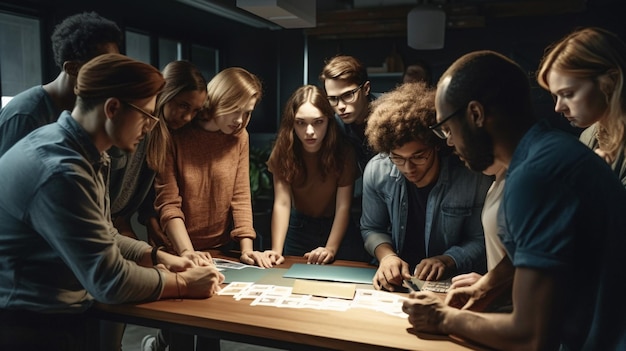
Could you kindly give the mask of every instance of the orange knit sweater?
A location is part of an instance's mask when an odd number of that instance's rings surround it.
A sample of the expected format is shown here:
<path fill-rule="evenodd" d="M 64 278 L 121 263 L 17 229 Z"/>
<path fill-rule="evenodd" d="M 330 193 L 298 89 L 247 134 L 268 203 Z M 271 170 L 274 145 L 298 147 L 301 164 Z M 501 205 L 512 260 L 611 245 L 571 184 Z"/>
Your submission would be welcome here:
<path fill-rule="evenodd" d="M 155 207 L 159 214 L 162 229 L 173 218 L 183 219 L 195 250 L 203 250 L 223 246 L 231 240 L 239 241 L 243 238 L 255 238 L 256 234 L 253 228 L 249 174 L 249 135 L 245 129 L 237 135 L 227 135 L 220 132 L 211 132 L 201 129 L 192 122 L 173 133 L 167 157 L 165 171 L 157 175 L 155 182 L 156 196 Z"/>

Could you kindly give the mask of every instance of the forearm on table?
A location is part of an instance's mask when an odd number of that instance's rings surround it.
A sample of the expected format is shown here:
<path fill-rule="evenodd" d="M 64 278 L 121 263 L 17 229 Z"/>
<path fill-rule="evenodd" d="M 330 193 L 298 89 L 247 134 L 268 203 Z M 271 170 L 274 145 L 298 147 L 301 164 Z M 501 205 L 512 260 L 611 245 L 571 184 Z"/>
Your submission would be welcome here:
<path fill-rule="evenodd" d="M 290 208 L 280 205 L 275 204 L 273 210 L 271 224 L 271 244 L 272 250 L 282 254 L 284 248 L 284 244 L 288 230 L 290 213 Z"/>
<path fill-rule="evenodd" d="M 335 214 L 333 219 L 333 223 L 326 244 L 326 248 L 332 250 L 337 253 L 343 239 L 350 220 L 350 210 L 353 191 L 353 186 L 351 185 L 339 187 L 337 190 Z"/>
<path fill-rule="evenodd" d="M 338 250 L 345 235 L 346 230 L 348 226 L 350 215 L 350 208 L 343 208 L 338 212 L 336 212 L 326 245 L 326 248 L 332 250 L 336 253 Z"/>
<path fill-rule="evenodd" d="M 184 221 L 180 218 L 173 218 L 166 223 L 165 228 L 165 232 L 169 239 L 170 239 L 175 250 L 180 256 L 186 251 L 195 251 L 193 245 L 191 241 L 188 233 L 186 229 Z"/>
<path fill-rule="evenodd" d="M 152 260 L 152 252 L 153 248 L 150 248 L 146 249 L 142 256 L 140 260 L 136 262 L 139 265 L 145 267 L 150 267 L 154 266 Z"/>
<path fill-rule="evenodd" d="M 239 241 L 241 253 L 254 251 L 253 246 L 253 240 L 250 238 L 244 238 Z"/>
<path fill-rule="evenodd" d="M 495 349 L 538 349 L 547 350 L 558 349 L 559 334 L 552 332 L 562 326 L 566 313 L 566 300 L 562 298 L 564 289 L 559 283 L 557 276 L 537 270 L 525 268 L 516 269 L 510 279 L 514 281 L 513 286 L 513 313 L 480 313 L 448 307 L 445 311 L 440 328 L 443 333 L 452 334 L 476 341 Z"/>
<path fill-rule="evenodd" d="M 161 294 L 160 299 L 173 298 L 181 298 L 187 294 L 187 287 L 181 277 L 179 277 L 177 273 L 160 271 L 163 281 L 163 288 Z"/>
<path fill-rule="evenodd" d="M 277 177 L 274 177 L 274 200 L 271 224 L 271 236 L 272 242 L 271 244 L 272 250 L 282 254 L 284 248 L 284 244 L 288 229 L 291 211 L 291 196 L 288 184 Z"/>
<path fill-rule="evenodd" d="M 513 325 L 509 314 L 495 313 L 478 313 L 467 310 L 461 310 L 448 307 L 440 325 L 441 332 L 445 334 L 458 336 L 468 340 L 472 340 L 481 344 L 493 347 L 496 349 L 505 349 L 511 346 L 509 338 L 517 334 Z M 522 344 L 520 339 L 518 345 Z"/>
<path fill-rule="evenodd" d="M 367 252 L 372 256 L 377 257 L 377 251 L 381 245 L 387 245 L 391 250 L 395 252 L 395 248 L 391 239 L 391 235 L 386 233 L 383 231 L 379 231 L 368 229 L 366 230 L 361 230 L 362 235 L 364 242 L 364 246 Z"/>
<path fill-rule="evenodd" d="M 512 286 L 514 274 L 515 274 L 515 268 L 510 260 L 508 256 L 505 255 L 501 261 L 491 270 L 484 275 L 477 283 L 484 289 L 493 289 L 497 287 L 503 287 Z"/>
<path fill-rule="evenodd" d="M 385 258 L 389 256 L 397 256 L 397 255 L 393 247 L 390 243 L 382 243 L 376 247 L 374 251 L 374 255 L 379 262 L 380 262 Z"/>

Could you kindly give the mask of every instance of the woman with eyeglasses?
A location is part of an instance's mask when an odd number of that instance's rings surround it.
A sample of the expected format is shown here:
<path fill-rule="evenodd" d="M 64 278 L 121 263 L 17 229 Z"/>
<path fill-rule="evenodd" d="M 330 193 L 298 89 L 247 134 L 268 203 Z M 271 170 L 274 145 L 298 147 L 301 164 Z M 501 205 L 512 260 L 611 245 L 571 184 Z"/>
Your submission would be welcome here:
<path fill-rule="evenodd" d="M 537 77 L 539 84 L 553 95 L 555 102 L 555 111 L 567 118 L 572 126 L 585 128 L 579 139 L 605 159 L 626 187 L 626 90 L 623 86 L 626 67 L 626 45 L 617 35 L 604 29 L 591 27 L 578 30 L 568 35 L 549 47 L 541 62 Z"/>
<path fill-rule="evenodd" d="M 350 218 L 350 211 L 354 182 L 358 174 L 354 150 L 341 138 L 332 108 L 324 94 L 317 86 L 306 85 L 297 89 L 286 103 L 276 142 L 267 164 L 273 175 L 275 194 L 271 228 L 272 232 L 272 253 L 277 257 L 281 257 L 276 263 L 282 262 L 282 255 L 304 256 L 310 264 L 324 264 L 331 263 L 336 259 L 365 261 L 367 257 L 358 230 Z"/>
<path fill-rule="evenodd" d="M 128 106 L 144 115 L 149 126 L 150 133 L 137 146 L 137 150 L 133 153 L 127 153 L 115 147 L 108 150 L 112 161 L 110 192 L 112 217 L 116 227 L 122 234 L 130 237 L 137 238 L 131 225 L 131 218 L 135 213 L 139 213 L 139 223 L 147 225 L 150 242 L 156 246 L 162 246 L 163 242 L 154 240 L 156 234 L 151 234 L 150 226 L 147 222 L 156 215 L 153 208 L 154 194 L 153 184 L 156 172 L 162 171 L 164 167 L 167 144 L 170 138 L 170 130 L 176 130 L 184 125 L 197 115 L 206 99 L 206 81 L 195 65 L 187 61 L 180 60 L 169 63 L 162 71 L 165 81 L 163 89 L 157 97 L 155 113 L 152 114 L 133 104 L 127 102 Z"/>
<path fill-rule="evenodd" d="M 367 251 L 377 259 L 379 266 L 373 280 L 374 288 L 392 291 L 402 284 L 402 280 L 414 276 L 423 280 L 439 280 L 461 273 L 476 272 L 485 273 L 486 265 L 484 236 L 480 216 L 486 194 L 492 182 L 490 177 L 468 170 L 458 158 L 452 154 L 445 141 L 433 133 L 430 128 L 436 121 L 434 98 L 435 92 L 423 83 L 406 83 L 383 95 L 372 103 L 372 111 L 365 131 L 369 144 L 378 153 L 367 165 L 363 178 L 363 209 L 361 217 L 361 231 Z"/>
<path fill-rule="evenodd" d="M 109 188 L 111 215 L 116 229 L 123 235 L 137 239 L 131 223 L 132 216 L 138 213 L 138 222 L 146 226 L 149 243 L 155 247 L 164 246 L 164 236 L 160 230 L 154 207 L 154 181 L 156 172 L 164 169 L 166 146 L 169 141 L 170 130 L 176 130 L 190 121 L 201 109 L 206 98 L 206 81 L 195 65 L 187 61 L 179 60 L 167 64 L 162 72 L 165 83 L 162 90 L 158 93 L 154 112 L 150 112 L 132 102 L 123 101 L 128 108 L 141 114 L 145 120 L 148 132 L 137 146 L 135 152 L 129 153 L 114 146 L 107 151 L 111 157 L 111 170 Z M 124 327 L 123 323 L 103 322 L 103 333 L 109 337 L 101 338 L 102 349 L 113 350 L 120 350 Z"/>
<path fill-rule="evenodd" d="M 262 96 L 262 87 L 259 78 L 241 67 L 231 67 L 220 72 L 207 84 L 207 98 L 202 111 L 191 123 L 171 133 L 172 139 L 168 146 L 164 170 L 156 175 L 155 186 L 156 194 L 155 207 L 159 213 L 160 227 L 167 236 L 167 250 L 191 259 L 198 264 L 212 261 L 209 249 L 227 249 L 236 244 L 241 251 L 240 259 L 243 263 L 271 267 L 271 259 L 266 254 L 253 250 L 253 240 L 257 237 L 253 226 L 249 172 L 249 137 L 246 128 L 252 112 Z"/>

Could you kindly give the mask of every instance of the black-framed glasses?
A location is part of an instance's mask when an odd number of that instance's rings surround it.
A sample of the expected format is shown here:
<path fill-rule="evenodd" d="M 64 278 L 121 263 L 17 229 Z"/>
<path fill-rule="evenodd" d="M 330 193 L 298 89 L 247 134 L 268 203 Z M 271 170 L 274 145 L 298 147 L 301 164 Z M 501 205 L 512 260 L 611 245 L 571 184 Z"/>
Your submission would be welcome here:
<path fill-rule="evenodd" d="M 148 125 L 148 131 L 151 131 L 157 124 L 160 120 L 159 118 L 132 103 L 124 101 L 121 101 L 125 104 L 129 106 L 142 114 L 146 119 L 147 117 Z"/>
<path fill-rule="evenodd" d="M 407 159 L 414 165 L 418 166 L 425 165 L 435 149 L 430 149 L 427 155 L 421 154 L 415 154 L 407 158 L 402 157 L 395 155 L 390 155 L 389 158 L 391 162 L 398 166 L 405 166 Z"/>
<path fill-rule="evenodd" d="M 340 100 L 347 104 L 350 103 L 354 102 L 356 97 L 356 93 L 364 86 L 365 82 L 363 83 L 362 83 L 356 88 L 352 90 L 346 92 L 338 96 L 327 96 L 327 98 L 331 106 L 337 106 Z"/>
<path fill-rule="evenodd" d="M 440 138 L 443 139 L 448 139 L 451 134 L 450 130 L 448 129 L 444 129 L 442 125 L 453 117 L 459 114 L 464 111 L 465 111 L 466 107 L 461 107 L 463 108 L 460 108 L 437 123 L 428 127 Z"/>

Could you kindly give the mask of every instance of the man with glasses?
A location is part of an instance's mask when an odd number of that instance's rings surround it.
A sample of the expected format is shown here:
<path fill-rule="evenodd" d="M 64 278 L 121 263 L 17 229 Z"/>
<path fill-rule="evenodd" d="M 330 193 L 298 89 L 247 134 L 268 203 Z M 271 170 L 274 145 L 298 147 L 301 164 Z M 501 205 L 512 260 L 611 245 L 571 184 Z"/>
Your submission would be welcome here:
<path fill-rule="evenodd" d="M 119 54 L 104 54 L 84 64 L 77 75 L 75 90 L 77 97 L 76 107 L 71 111 L 63 111 L 57 122 L 39 128 L 20 140 L 0 158 L 0 289 L 0 350 L 96 350 L 99 337 L 105 345 L 111 336 L 109 328 L 98 335 L 98 322 L 86 314 L 95 301 L 109 304 L 151 301 L 163 298 L 207 298 L 217 292 L 225 277 L 211 265 L 202 262 L 200 267 L 189 259 L 169 254 L 140 241 L 120 235 L 111 222 L 108 191 L 110 159 L 106 151 L 112 146 L 131 153 L 156 123 L 152 115 L 157 95 L 165 84 L 164 76 L 154 67 Z M 120 343 L 103 349 L 116 350 L 120 348 Z"/>
<path fill-rule="evenodd" d="M 411 294 L 402 308 L 416 331 L 439 334 L 452 334 L 484 344 L 490 349 L 507 350 L 626 350 L 626 301 L 624 297 L 624 253 L 626 249 L 626 191 L 618 178 L 605 161 L 571 135 L 551 128 L 546 121 L 538 121 L 534 118 L 528 73 L 507 57 L 491 51 L 476 51 L 468 54 L 455 61 L 442 76 L 437 86 L 436 107 L 439 122 L 431 128 L 445 138 L 463 158 L 469 168 L 481 172 L 495 162 L 501 163 L 509 169 L 498 216 L 498 234 L 504 244 L 510 264 L 497 266 L 471 286 L 451 290 L 443 303 L 437 296 L 424 292 Z M 504 292 L 512 299 L 513 310 L 508 313 L 483 313 L 489 302 Z"/>
<path fill-rule="evenodd" d="M 380 263 L 372 284 L 378 289 L 394 290 L 413 275 L 422 280 L 439 280 L 461 273 L 486 271 L 485 243 L 480 216 L 486 194 L 493 179 L 484 175 L 467 170 L 442 139 L 432 133 L 428 126 L 435 124 L 434 91 L 426 87 L 425 83 L 407 83 L 383 95 L 372 103 L 372 110 L 365 133 L 372 148 L 379 153 L 366 166 L 363 182 L 363 205 L 361 221 L 361 230 L 366 249 Z"/>
<path fill-rule="evenodd" d="M 149 132 L 153 130 L 160 120 L 152 113 L 148 112 L 140 107 L 132 103 L 124 101 L 122 101 L 122 103 L 130 107 L 136 111 L 140 112 L 143 116 L 147 125 L 147 132 Z"/>
<path fill-rule="evenodd" d="M 369 104 L 374 99 L 367 73 L 366 67 L 357 59 L 351 56 L 343 55 L 338 55 L 327 61 L 319 77 L 323 85 L 329 101 L 334 110 L 342 130 L 350 142 L 354 145 L 357 152 L 357 160 L 362 174 L 367 163 L 374 154 L 367 144 L 364 133 L 369 112 Z M 354 189 L 360 194 L 360 189 Z"/>

